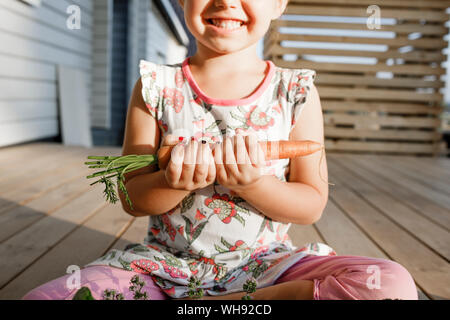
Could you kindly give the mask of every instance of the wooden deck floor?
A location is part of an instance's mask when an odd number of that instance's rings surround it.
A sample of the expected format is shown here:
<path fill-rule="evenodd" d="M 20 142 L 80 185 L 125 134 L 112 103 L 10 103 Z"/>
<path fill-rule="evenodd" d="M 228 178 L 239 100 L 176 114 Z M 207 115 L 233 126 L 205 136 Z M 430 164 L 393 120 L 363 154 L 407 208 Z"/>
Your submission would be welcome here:
<path fill-rule="evenodd" d="M 65 274 L 69 265 L 82 266 L 94 260 L 112 248 L 122 249 L 126 244 L 142 241 L 146 233 L 147 218 L 135 218 L 125 213 L 119 204 L 113 205 L 105 203 L 102 194 L 103 186 L 90 186 L 85 176 L 93 172 L 83 164 L 88 155 L 120 155 L 120 148 L 96 148 L 68 147 L 53 143 L 32 143 L 0 149 L 0 299 L 19 299 L 32 288 Z M 449 266 L 450 248 L 450 160 L 443 158 L 428 158 L 385 156 L 328 154 L 329 181 L 336 184 L 330 187 L 330 197 L 322 218 L 311 226 L 292 225 L 290 235 L 296 245 L 317 241 L 325 243 L 334 248 L 339 255 L 356 255 L 385 258 L 399 262 L 408 269 L 415 279 L 421 299 L 450 299 L 450 270 Z"/>

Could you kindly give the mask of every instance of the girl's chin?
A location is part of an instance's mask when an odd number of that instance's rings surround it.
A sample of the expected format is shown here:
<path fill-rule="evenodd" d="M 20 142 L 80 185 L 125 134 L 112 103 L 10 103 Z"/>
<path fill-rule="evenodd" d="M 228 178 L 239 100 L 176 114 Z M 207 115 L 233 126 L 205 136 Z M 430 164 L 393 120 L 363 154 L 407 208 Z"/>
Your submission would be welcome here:
<path fill-rule="evenodd" d="M 228 45 L 224 44 L 219 40 L 220 41 L 216 41 L 212 42 L 210 40 L 208 46 L 207 44 L 208 49 L 215 52 L 219 54 L 228 54 L 236 52 L 243 50 L 246 46 L 242 46 L 242 42 L 240 42 L 234 45 Z"/>

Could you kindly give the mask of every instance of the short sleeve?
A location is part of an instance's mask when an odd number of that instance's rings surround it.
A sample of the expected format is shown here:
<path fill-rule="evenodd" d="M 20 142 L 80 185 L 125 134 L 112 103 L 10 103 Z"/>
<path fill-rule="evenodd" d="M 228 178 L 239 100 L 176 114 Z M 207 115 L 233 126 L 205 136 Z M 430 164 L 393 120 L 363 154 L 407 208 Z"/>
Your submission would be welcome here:
<path fill-rule="evenodd" d="M 292 108 L 291 131 L 298 120 L 300 115 L 303 110 L 309 94 L 312 85 L 314 81 L 316 76 L 316 71 L 309 69 L 295 69 L 293 73 L 292 82 L 295 86 L 293 103 Z"/>
<path fill-rule="evenodd" d="M 142 95 L 148 109 L 150 113 L 155 119 L 159 119 L 160 101 L 161 101 L 160 97 L 161 87 L 160 88 L 161 79 L 159 79 L 162 74 L 158 65 L 149 61 L 141 60 L 139 65 L 142 85 Z"/>

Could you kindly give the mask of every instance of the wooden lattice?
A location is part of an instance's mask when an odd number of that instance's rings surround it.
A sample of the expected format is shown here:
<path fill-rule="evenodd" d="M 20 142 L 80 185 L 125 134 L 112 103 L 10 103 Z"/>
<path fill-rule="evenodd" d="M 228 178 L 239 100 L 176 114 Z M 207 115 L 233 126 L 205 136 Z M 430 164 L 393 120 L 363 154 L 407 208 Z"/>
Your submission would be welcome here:
<path fill-rule="evenodd" d="M 439 90 L 446 86 L 443 77 L 447 70 L 440 65 L 447 60 L 443 50 L 448 44 L 444 36 L 448 33 L 446 8 L 450 6 L 450 1 L 438 0 L 376 0 L 382 22 L 379 29 L 368 29 L 367 18 L 375 13 L 366 9 L 375 2 L 371 0 L 291 0 L 284 14 L 280 19 L 272 21 L 269 31 L 264 40 L 264 57 L 271 60 L 280 67 L 314 69 L 317 73 L 315 83 L 320 95 L 324 116 L 326 150 L 339 151 L 434 155 L 446 153 L 445 143 L 442 139 L 440 115 L 443 111 L 443 95 Z M 385 51 L 313 48 L 310 42 L 330 42 L 342 44 L 384 45 Z M 374 64 L 352 63 L 315 62 L 304 55 L 374 58 Z M 333 22 L 328 18 L 326 22 L 312 21 L 295 21 L 298 15 L 310 16 L 361 17 L 360 21 Z M 324 35 L 297 34 L 280 30 L 281 27 L 331 29 Z M 370 31 L 374 37 L 348 36 L 338 35 L 340 30 L 357 30 Z M 287 46 L 285 41 L 302 41 L 304 47 Z M 382 78 L 376 75 L 380 72 L 389 72 L 392 78 Z M 379 33 L 392 32 L 392 38 L 380 38 Z"/>

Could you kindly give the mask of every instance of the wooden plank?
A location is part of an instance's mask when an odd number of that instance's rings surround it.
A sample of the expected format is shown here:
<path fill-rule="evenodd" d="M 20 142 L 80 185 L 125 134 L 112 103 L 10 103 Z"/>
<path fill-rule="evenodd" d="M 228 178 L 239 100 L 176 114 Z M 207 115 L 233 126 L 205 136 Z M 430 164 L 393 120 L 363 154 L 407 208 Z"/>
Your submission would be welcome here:
<path fill-rule="evenodd" d="M 321 233 L 332 245 L 338 253 L 338 255 L 347 254 L 382 258 L 387 259 L 391 259 L 380 247 L 369 238 L 367 236 L 354 222 L 347 217 L 345 213 L 338 208 L 330 197 L 327 206 L 328 210 L 324 212 L 320 220 L 316 223 L 319 227 Z M 423 292 L 418 284 L 417 284 L 419 300 L 429 300 L 429 297 Z M 327 157 L 333 162 L 336 157 L 336 154 L 332 154 Z M 334 178 L 335 171 L 330 171 L 330 181 L 335 179 Z M 330 196 L 332 195 L 335 187 L 330 189 Z M 346 185 L 339 185 L 339 188 L 346 188 Z M 336 232 L 336 226 L 339 226 L 339 233 Z"/>
<path fill-rule="evenodd" d="M 369 179 L 365 179 L 363 175 L 354 174 L 351 169 L 353 165 L 351 156 L 345 159 L 337 157 L 330 161 L 330 170 L 341 179 L 342 185 L 350 189 L 386 216 L 396 223 L 410 234 L 425 244 L 446 260 L 450 260 L 450 248 L 447 243 L 450 243 L 450 232 L 438 224 L 412 209 L 393 197 L 387 192 L 383 191 L 383 185 L 379 186 L 371 183 Z M 377 157 L 373 155 L 372 160 Z M 345 162 L 346 166 L 341 165 Z"/>
<path fill-rule="evenodd" d="M 337 253 L 339 255 L 351 255 L 391 259 L 384 251 L 365 234 L 363 230 L 362 230 L 336 205 L 331 196 L 334 192 L 334 188 L 330 188 L 330 198 L 324 211 L 319 221 L 315 224 L 321 235 L 327 242 Z M 418 294 L 420 300 L 429 300 L 429 299 L 417 284 Z M 334 158 L 334 155 L 330 155 L 329 158 Z M 333 172 L 331 175 L 331 179 L 333 179 Z M 341 185 L 340 187 L 344 188 L 346 187 Z M 339 233 L 335 231 L 339 229 Z"/>
<path fill-rule="evenodd" d="M 282 60 L 274 57 L 273 62 L 278 66 L 285 68 L 293 68 L 291 69 L 302 68 L 312 69 L 317 72 L 330 71 L 336 72 L 351 73 L 377 72 L 381 71 L 386 72 L 391 72 L 398 75 L 402 74 L 405 75 L 442 75 L 446 72 L 444 68 L 438 67 L 431 67 L 423 65 L 396 65 L 390 66 L 382 64 L 372 65 L 349 64 L 343 63 L 322 63 L 309 61 L 305 60 L 289 61 Z"/>
<path fill-rule="evenodd" d="M 436 167 L 444 170 L 441 172 L 447 175 L 450 170 L 450 158 L 443 157 L 439 158 L 421 157 L 414 157 L 410 159 L 412 160 L 411 161 L 418 163 L 419 165 L 423 165 L 424 164 L 428 167 Z"/>
<path fill-rule="evenodd" d="M 0 180 L 2 183 L 0 186 L 0 194 L 4 194 L 9 193 L 17 189 L 25 186 L 25 181 L 29 184 L 37 180 L 49 175 L 56 170 L 60 169 L 66 165 L 71 165 L 77 162 L 80 167 L 79 162 L 81 158 L 80 153 L 84 150 L 79 147 L 75 148 L 63 148 L 56 152 L 40 158 L 34 161 L 29 161 L 28 165 L 24 165 L 22 170 L 11 171 L 10 173 L 5 173 L 1 175 Z"/>
<path fill-rule="evenodd" d="M 87 170 L 80 170 L 76 172 L 63 172 L 61 176 L 54 177 L 58 184 L 55 188 L 50 190 L 36 198 L 26 197 L 21 201 L 15 202 L 10 206 L 6 205 L 0 208 L 0 243 L 5 240 L 46 216 L 49 216 L 58 209 L 82 194 L 91 190 L 90 182 L 85 179 L 86 175 L 91 173 Z"/>
<path fill-rule="evenodd" d="M 264 39 L 264 56 L 281 68 L 292 69 L 311 69 L 317 72 L 315 83 L 321 97 L 325 128 L 325 145 L 330 151 L 426 155 L 443 155 L 449 152 L 440 132 L 443 95 L 444 82 L 442 78 L 446 71 L 440 64 L 447 59 L 442 49 L 448 47 L 445 36 L 448 32 L 447 22 L 450 15 L 443 8 L 449 8 L 444 2 L 428 1 L 408 1 L 388 0 L 378 4 L 382 10 L 382 19 L 394 18 L 396 24 L 388 25 L 384 24 L 381 29 L 368 30 L 366 24 L 369 14 L 366 10 L 370 0 L 359 1 L 355 0 L 334 2 L 330 0 L 299 0 L 290 2 L 285 12 L 286 16 L 271 23 L 268 34 Z M 371 58 L 375 64 L 361 63 L 356 58 L 354 63 L 316 62 L 306 55 L 326 57 Z M 314 48 L 311 43 L 344 43 L 345 49 Z M 314 16 L 331 17 L 356 17 L 351 22 L 330 22 Z M 295 47 L 286 41 L 300 42 L 305 48 Z M 380 73 L 389 73 L 393 78 L 380 78 Z M 310 34 L 311 28 L 321 32 L 317 34 Z M 363 45 L 367 50 L 359 50 Z M 368 114 L 360 113 L 367 110 Z"/>
<path fill-rule="evenodd" d="M 21 162 L 23 169 L 10 172 L 1 172 L 0 179 L 2 183 L 0 187 L 0 193 L 4 195 L 10 194 L 14 190 L 18 188 L 23 188 L 36 182 L 44 185 L 51 182 L 43 182 L 53 175 L 63 172 L 68 168 L 75 166 L 82 170 L 88 167 L 84 163 L 89 155 L 102 155 L 106 154 L 116 156 L 121 155 L 121 150 L 118 148 L 105 147 L 101 148 L 88 148 L 77 146 L 71 146 L 69 147 L 60 145 L 52 149 L 47 150 L 46 145 L 40 149 L 35 148 L 33 153 L 43 155 L 35 160 L 30 160 L 26 158 L 20 160 L 28 163 Z M 27 181 L 27 186 L 22 182 Z M 94 173 L 94 169 L 90 169 Z"/>
<path fill-rule="evenodd" d="M 321 236 L 317 231 L 316 225 L 305 225 L 291 224 L 288 234 L 294 246 L 299 247 L 299 248 L 310 242 L 319 242 L 327 244 L 327 243 Z"/>
<path fill-rule="evenodd" d="M 70 154 L 75 151 L 75 159 L 79 154 L 79 157 L 87 157 L 87 155 L 121 155 L 121 147 L 102 146 L 98 146 L 91 148 L 87 148 L 80 146 L 67 146 L 57 142 L 45 142 L 37 141 L 33 142 L 10 146 L 0 148 L 0 166 L 7 166 L 12 165 L 12 162 L 20 162 L 21 165 L 31 166 L 34 162 L 35 159 L 41 159 L 41 157 L 51 157 L 57 154 Z M 86 167 L 83 162 L 81 167 Z"/>
<path fill-rule="evenodd" d="M 325 148 L 332 151 L 335 150 L 343 151 L 368 152 L 374 153 L 375 152 L 379 152 L 401 154 L 425 154 L 429 155 L 439 152 L 439 146 L 435 144 L 406 143 L 390 142 L 382 142 L 360 141 L 349 141 L 343 140 L 333 141 L 329 139 L 325 139 Z"/>
<path fill-rule="evenodd" d="M 450 198 L 447 196 L 428 187 L 423 185 L 416 180 L 405 175 L 400 175 L 399 172 L 386 163 L 381 163 L 374 158 L 375 160 L 372 161 L 372 165 L 375 166 L 378 164 L 379 174 L 387 177 L 385 178 L 395 179 L 398 184 L 407 189 L 422 195 L 427 198 L 434 202 L 438 205 L 450 210 Z"/>
<path fill-rule="evenodd" d="M 428 168 L 429 167 L 436 166 L 448 171 L 450 170 L 450 158 L 446 157 L 435 158 L 423 157 L 419 157 L 421 158 L 416 157 L 411 160 L 418 162 L 419 163 L 426 163 Z"/>
<path fill-rule="evenodd" d="M 121 235 L 119 239 L 116 239 L 111 247 L 106 250 L 102 253 L 105 254 L 111 249 L 124 250 L 127 245 L 137 243 L 144 243 L 144 239 L 147 234 L 148 226 L 149 224 L 147 215 L 146 217 L 136 217 L 131 223 L 130 227 L 126 229 L 126 231 Z"/>
<path fill-rule="evenodd" d="M 338 128 L 331 126 L 326 125 L 324 128 L 325 134 L 327 138 L 357 138 L 364 139 L 369 138 L 376 139 L 391 140 L 418 141 L 416 140 L 425 141 L 439 141 L 443 135 L 438 132 L 427 131 L 409 130 L 391 130 L 389 129 L 377 130 L 350 128 Z"/>
<path fill-rule="evenodd" d="M 386 7 L 389 8 L 393 7 L 396 8 L 419 8 L 432 9 L 430 8 L 439 9 L 444 9 L 450 6 L 450 1 L 432 0 L 410 0 L 406 1 L 400 0 L 384 0 L 379 3 L 379 5 L 384 8 Z M 290 0 L 290 4 L 296 4 L 300 5 L 305 4 L 335 5 L 346 6 L 364 6 L 366 7 L 373 4 L 373 0 Z"/>
<path fill-rule="evenodd" d="M 408 128 L 439 128 L 441 119 L 437 118 L 394 116 L 383 116 L 373 117 L 361 115 L 339 114 L 330 113 L 328 114 L 324 114 L 324 124 L 327 125 L 358 125 L 358 127 L 370 127 L 375 125 Z M 319 89 L 321 95 L 322 89 Z"/>
<path fill-rule="evenodd" d="M 0 248 L 0 267 L 2 271 L 0 274 L 0 290 L 4 286 L 62 239 L 74 230 L 87 219 L 98 212 L 106 204 L 100 196 L 100 194 L 103 190 L 102 186 L 96 184 L 87 192 L 57 210 L 50 216 L 45 217 L 21 232 L 3 242 Z"/>
<path fill-rule="evenodd" d="M 392 260 L 380 247 L 369 238 L 367 236 L 343 211 L 338 208 L 332 199 L 327 202 L 327 206 L 321 218 L 316 224 L 317 225 L 321 235 L 327 239 L 327 243 L 336 251 L 338 255 L 352 255 L 388 259 Z M 422 290 L 419 285 L 416 284 L 418 291 L 419 300 L 429 300 L 429 298 Z M 340 232 L 335 232 L 337 228 Z M 340 186 L 344 188 L 346 186 Z M 330 191 L 332 194 L 333 190 Z"/>
<path fill-rule="evenodd" d="M 374 184 L 380 187 L 390 195 L 416 211 L 427 217 L 431 221 L 435 222 L 447 230 L 450 230 L 450 216 L 447 209 L 444 208 L 428 198 L 424 197 L 424 195 L 403 187 L 399 180 L 394 176 L 387 174 L 382 167 L 371 161 L 373 157 L 372 155 L 355 155 L 333 154 L 333 159 L 341 159 L 346 160 L 351 159 L 351 167 L 348 166 L 349 162 L 340 161 L 340 164 L 351 170 L 356 174 L 363 176 Z M 330 182 L 333 182 L 330 178 Z"/>
<path fill-rule="evenodd" d="M 327 6 L 326 8 L 319 6 L 308 6 L 291 4 L 293 5 L 288 5 L 284 14 L 295 15 L 307 15 L 330 16 L 360 17 L 368 17 L 369 15 L 366 10 L 368 8 L 347 8 L 335 6 Z M 448 20 L 448 14 L 442 11 L 405 9 L 383 9 L 382 14 L 383 18 L 395 18 L 402 17 L 403 20 L 424 20 L 440 22 L 444 22 Z"/>
<path fill-rule="evenodd" d="M 367 50 L 351 49 L 342 49 L 342 50 L 322 48 L 307 47 L 281 46 L 277 39 L 274 38 L 264 44 L 264 49 L 263 51 L 265 58 L 276 59 L 274 58 L 282 59 L 285 54 L 297 55 L 299 59 L 306 55 L 318 55 L 325 56 L 329 55 L 334 56 L 356 57 L 365 58 L 374 58 L 383 63 L 388 59 L 399 59 L 397 65 L 406 62 L 410 65 L 426 65 L 429 63 L 439 64 L 447 59 L 445 57 L 440 51 L 426 51 L 426 49 L 412 49 L 412 51 L 402 53 L 399 49 L 389 49 L 385 51 L 375 51 L 372 49 Z M 414 63 L 416 62 L 421 62 L 421 64 Z M 444 57 L 440 57 L 442 54 Z M 304 45 L 308 43 L 303 43 Z"/>
<path fill-rule="evenodd" d="M 332 198 L 348 215 L 369 237 L 378 243 L 392 259 L 404 266 L 411 274 L 416 282 L 431 299 L 448 299 L 450 296 L 450 286 L 442 285 L 444 283 L 450 283 L 450 270 L 447 262 L 445 261 L 421 242 L 401 228 L 399 226 L 359 197 L 358 195 L 346 188 L 335 188 L 333 193 Z M 335 175 L 332 180 L 338 184 L 344 184 L 344 179 Z"/>
<path fill-rule="evenodd" d="M 389 259 L 389 257 L 369 238 L 363 232 L 336 204 L 332 199 L 332 195 L 335 187 L 330 188 L 330 196 L 326 208 L 318 222 L 316 222 L 317 227 L 321 235 L 326 239 L 328 244 L 336 251 L 338 255 L 351 255 L 371 257 Z M 334 179 L 334 173 L 330 172 L 330 181 Z"/>
<path fill-rule="evenodd" d="M 51 143 L 33 142 L 30 143 L 15 145 L 4 147 L 0 147 L 0 167 L 3 171 L 7 166 L 12 164 L 12 162 L 22 161 L 26 161 L 26 158 L 30 157 L 34 155 L 38 157 L 53 151 L 54 150 L 60 148 L 60 143 Z"/>
<path fill-rule="evenodd" d="M 47 192 L 76 177 L 86 182 L 86 176 L 81 177 L 86 167 L 83 163 L 87 155 L 101 155 L 106 154 L 113 155 L 120 155 L 121 151 L 117 148 L 103 148 L 85 149 L 85 154 L 81 153 L 79 160 L 68 160 L 66 164 L 44 173 L 39 170 L 40 174 L 38 174 L 36 179 L 30 179 L 30 182 L 26 184 L 22 184 L 18 187 L 12 188 L 8 192 L 4 193 L 0 199 L 0 212 L 4 212 L 13 208 L 19 205 L 23 205 Z M 90 174 L 97 170 L 91 169 Z M 89 181 L 91 184 L 93 181 Z M 74 147 L 69 148 L 73 149 Z M 101 151 L 103 150 L 108 152 Z"/>
<path fill-rule="evenodd" d="M 447 47 L 447 41 L 440 38 L 436 39 L 423 38 L 415 39 L 411 39 L 407 37 L 385 38 L 371 38 L 344 36 L 333 36 L 311 35 L 307 35 L 288 33 L 277 33 L 274 39 L 276 41 L 291 41 L 314 42 L 334 42 L 338 43 L 361 44 L 383 45 L 387 45 L 391 48 L 399 48 L 408 45 L 423 49 L 442 49 Z"/>
<path fill-rule="evenodd" d="M 407 157 L 389 156 L 385 155 L 383 156 L 378 156 L 373 159 L 382 165 L 389 166 L 400 174 L 408 177 L 429 188 L 446 195 L 450 196 L 450 175 L 443 170 L 439 168 L 428 167 L 417 165 L 413 162 L 408 161 Z M 433 170 L 436 174 L 430 174 Z"/>
<path fill-rule="evenodd" d="M 79 150 L 71 150 L 64 148 L 58 143 L 44 144 L 46 143 L 41 143 L 27 150 L 26 146 L 21 153 L 13 153 L 3 161 L 1 163 L 2 166 L 10 168 L 15 164 L 22 166 L 21 170 L 4 170 L 0 172 L 0 180 L 4 184 L 9 183 L 14 186 L 15 180 L 22 179 L 28 175 L 34 174 L 36 169 L 42 169 L 48 163 L 52 163 L 52 160 L 59 161 L 66 158 L 71 155 L 76 155 Z M 12 180 L 5 181 L 10 178 Z"/>
<path fill-rule="evenodd" d="M 351 22 L 353 23 L 337 22 L 309 21 L 304 21 L 290 20 L 290 18 L 285 16 L 283 20 L 279 19 L 272 21 L 270 27 L 274 29 L 270 31 L 277 30 L 281 27 L 304 28 L 320 28 L 331 29 L 354 30 L 362 30 L 375 33 L 382 31 L 383 32 L 387 31 L 394 32 L 397 34 L 409 34 L 415 32 L 419 32 L 424 35 L 443 35 L 447 34 L 448 30 L 444 25 L 422 25 L 419 23 L 409 23 L 389 25 L 385 24 L 380 24 L 380 29 L 372 30 L 368 30 L 366 22 L 361 23 Z"/>
<path fill-rule="evenodd" d="M 338 101 L 324 100 L 321 102 L 323 111 L 343 112 L 352 111 L 379 112 L 402 114 L 415 114 L 434 115 L 438 116 L 443 112 L 443 106 L 436 107 L 424 104 L 408 103 L 389 103 L 374 101 L 366 101 L 362 102 L 350 101 Z"/>
<path fill-rule="evenodd" d="M 442 162 L 437 162 L 431 161 L 435 158 L 423 157 L 406 157 L 405 162 L 412 168 L 416 168 L 414 169 L 420 171 L 431 178 L 440 180 L 447 183 L 450 183 L 450 176 L 449 167 L 443 165 Z M 442 158 L 443 160 L 447 159 L 448 164 L 450 165 L 450 158 Z M 425 166 L 426 170 L 422 170 Z"/>
<path fill-rule="evenodd" d="M 384 51 L 373 51 L 351 50 L 344 50 L 311 48 L 289 47 L 282 46 L 277 42 L 273 42 L 272 44 L 264 49 L 266 55 L 276 56 L 278 58 L 282 58 L 281 56 L 285 54 L 296 54 L 300 57 L 305 55 L 340 56 L 353 57 L 374 58 L 382 60 L 391 59 L 401 59 L 407 62 L 442 62 L 447 60 L 446 56 L 439 51 L 433 52 L 434 51 L 416 50 L 404 53 L 400 52 L 396 49 Z"/>
<path fill-rule="evenodd" d="M 438 88 L 445 87 L 445 82 L 438 80 L 407 79 L 397 78 L 386 79 L 382 78 L 378 78 L 374 76 L 354 76 L 330 74 L 324 73 L 320 73 L 317 77 L 314 82 L 315 84 L 324 85 L 350 85 L 354 86 L 356 84 L 361 85 L 365 85 L 373 87 L 396 88 L 415 88 Z"/>
<path fill-rule="evenodd" d="M 372 89 L 349 88 L 325 86 L 321 86 L 319 90 L 321 98 L 328 99 L 353 98 L 362 99 L 366 99 L 386 101 L 420 101 L 425 102 L 434 101 L 438 102 L 442 100 L 443 95 L 439 93 L 421 93 L 411 90 L 401 90 L 396 88 L 395 90 L 381 89 Z"/>
<path fill-rule="evenodd" d="M 133 218 L 122 210 L 122 206 L 109 204 L 104 207 L 96 214 L 58 243 L 29 267 L 0 290 L 0 299 L 19 299 L 32 289 L 42 284 L 62 276 L 66 274 L 67 268 L 71 265 L 75 265 L 81 268 L 101 256 L 106 249 L 112 244 L 115 239 L 119 237 L 130 224 Z"/>

